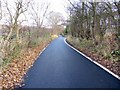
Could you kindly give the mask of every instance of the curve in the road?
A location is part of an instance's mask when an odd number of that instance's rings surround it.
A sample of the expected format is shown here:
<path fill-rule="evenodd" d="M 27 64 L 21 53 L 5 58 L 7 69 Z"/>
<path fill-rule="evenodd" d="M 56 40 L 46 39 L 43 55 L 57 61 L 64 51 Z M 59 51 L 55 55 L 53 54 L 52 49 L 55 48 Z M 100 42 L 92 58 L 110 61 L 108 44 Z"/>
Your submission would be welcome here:
<path fill-rule="evenodd" d="M 66 44 L 64 41 L 64 37 L 61 36 L 59 37 L 50 43 L 50 44 L 38 58 L 35 62 L 33 66 L 34 67 L 31 67 L 24 78 L 25 81 L 22 83 L 26 84 L 21 88 L 120 88 L 120 80 L 119 80 L 101 68 L 97 65 L 93 63 L 85 57 L 82 55 L 78 53 L 67 45 Z"/>
<path fill-rule="evenodd" d="M 67 42 L 65 37 L 64 41 L 66 44 L 77 52 L 84 56 L 85 57 L 89 60 L 103 69 L 115 77 L 120 80 L 120 77 L 105 67 L 93 60 L 89 57 L 87 56 L 83 53 L 78 50 L 69 44 Z"/>

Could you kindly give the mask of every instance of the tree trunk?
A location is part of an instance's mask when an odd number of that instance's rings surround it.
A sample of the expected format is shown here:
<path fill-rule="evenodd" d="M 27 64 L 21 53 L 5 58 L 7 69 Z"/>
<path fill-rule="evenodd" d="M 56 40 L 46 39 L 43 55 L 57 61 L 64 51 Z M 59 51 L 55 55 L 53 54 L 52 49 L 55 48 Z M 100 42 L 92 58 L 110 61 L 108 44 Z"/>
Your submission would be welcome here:
<path fill-rule="evenodd" d="M 92 32 L 92 36 L 94 44 L 97 45 L 97 43 L 95 35 L 95 31 L 96 27 L 95 29 L 96 25 L 95 27 L 96 23 L 96 3 L 93 3 L 93 19 Z"/>

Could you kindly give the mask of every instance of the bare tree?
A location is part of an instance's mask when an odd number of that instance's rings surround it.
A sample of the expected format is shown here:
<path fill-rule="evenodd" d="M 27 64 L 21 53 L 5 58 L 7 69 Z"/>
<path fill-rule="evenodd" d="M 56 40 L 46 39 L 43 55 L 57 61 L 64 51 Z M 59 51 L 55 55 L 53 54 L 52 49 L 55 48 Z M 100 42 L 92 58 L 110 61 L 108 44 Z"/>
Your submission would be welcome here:
<path fill-rule="evenodd" d="M 2 6 L 1 2 L 2 4 L 1 0 L 0 1 L 0 21 L 2 18 L 2 7 L 1 4 Z"/>
<path fill-rule="evenodd" d="M 50 4 L 49 3 L 41 2 L 37 2 L 37 4 L 34 0 L 32 4 L 31 2 L 31 7 L 30 12 L 31 18 L 33 21 L 35 25 L 38 29 L 37 32 L 38 32 L 37 36 L 38 38 L 39 33 L 39 29 L 40 29 L 44 22 L 44 20 L 47 14 Z"/>
<path fill-rule="evenodd" d="M 5 49 L 8 48 L 10 46 L 11 38 L 12 34 L 14 33 L 16 37 L 15 40 L 16 38 L 16 44 L 13 46 L 12 51 L 14 49 L 15 45 L 19 45 L 20 39 L 19 41 L 20 36 L 19 35 L 20 25 L 24 20 L 25 19 L 20 19 L 22 14 L 23 16 L 24 14 L 27 10 L 30 2 L 30 0 L 25 0 L 27 1 L 22 0 L 18 0 L 14 1 L 14 5 L 13 6 L 9 5 L 8 0 L 4 0 L 4 2 L 3 2 L 5 6 L 4 9 L 6 10 L 5 13 L 5 14 L 8 16 L 4 18 L 6 18 L 6 23 L 7 21 L 6 25 L 7 24 L 9 28 L 8 27 L 9 31 L 6 37 L 5 37 L 3 42 L 1 46 L 2 46 L 1 52 L 2 51 L 4 57 L 7 53 L 8 55 L 8 51 Z"/>
<path fill-rule="evenodd" d="M 31 13 L 31 18 L 32 18 L 36 26 L 40 28 L 42 25 L 45 17 L 46 17 L 48 9 L 50 4 L 48 3 L 37 3 L 33 2 L 31 5 L 31 10 L 30 15 Z"/>
<path fill-rule="evenodd" d="M 50 12 L 48 18 L 47 19 L 49 23 L 49 26 L 51 26 L 53 31 L 52 33 L 56 32 L 56 34 L 58 30 L 59 32 L 58 28 L 59 30 L 62 25 L 63 22 L 64 24 L 64 18 L 61 13 L 57 12 L 52 12 L 54 11 Z"/>
<path fill-rule="evenodd" d="M 61 24 L 61 23 L 63 20 L 64 19 L 61 13 L 57 12 L 53 12 L 53 11 L 49 13 L 48 20 L 50 25 L 53 26 Z"/>
<path fill-rule="evenodd" d="M 115 5 L 117 9 L 118 15 L 118 20 L 117 27 L 117 31 L 118 43 L 118 49 L 120 49 L 120 1 L 118 2 L 114 2 Z"/>
<path fill-rule="evenodd" d="M 9 22 L 10 31 L 6 39 L 7 42 L 9 40 L 11 35 L 13 31 L 16 31 L 16 34 L 17 42 L 19 42 L 19 26 L 24 20 L 21 21 L 19 20 L 20 16 L 26 12 L 28 8 L 30 1 L 28 1 L 28 0 L 24 2 L 24 0 L 16 0 L 18 1 L 14 2 L 15 3 L 15 7 L 13 8 L 14 12 L 13 14 L 13 12 L 9 7 L 9 5 L 7 1 L 5 1 L 5 5 L 9 16 L 8 20 Z"/>

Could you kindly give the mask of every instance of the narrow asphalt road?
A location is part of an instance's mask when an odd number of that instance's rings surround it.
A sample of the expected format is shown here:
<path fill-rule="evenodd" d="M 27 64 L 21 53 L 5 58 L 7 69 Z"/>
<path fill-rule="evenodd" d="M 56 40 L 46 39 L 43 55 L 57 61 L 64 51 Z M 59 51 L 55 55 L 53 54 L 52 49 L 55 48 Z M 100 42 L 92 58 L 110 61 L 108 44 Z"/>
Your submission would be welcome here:
<path fill-rule="evenodd" d="M 99 67 L 93 63 L 83 56 L 78 53 L 74 50 L 65 44 L 64 39 L 65 38 L 61 36 L 59 37 L 53 41 L 51 43 L 47 48 L 38 58 L 35 62 L 33 66 L 34 67 L 31 67 L 24 78 L 25 79 L 24 83 L 25 85 L 21 88 L 120 88 L 120 80 L 117 79 L 104 70 Z"/>

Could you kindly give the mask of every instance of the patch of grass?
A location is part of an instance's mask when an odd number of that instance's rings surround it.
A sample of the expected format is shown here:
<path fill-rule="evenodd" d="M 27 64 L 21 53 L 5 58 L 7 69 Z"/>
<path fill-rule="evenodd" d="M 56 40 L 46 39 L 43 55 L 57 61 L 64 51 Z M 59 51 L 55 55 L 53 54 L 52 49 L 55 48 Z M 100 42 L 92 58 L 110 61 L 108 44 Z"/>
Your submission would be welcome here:
<path fill-rule="evenodd" d="M 34 47 L 38 45 L 42 40 L 42 38 L 36 38 L 38 39 L 31 40 L 29 44 L 30 47 Z"/>
<path fill-rule="evenodd" d="M 19 42 L 16 42 L 16 36 L 9 40 L 9 42 L 8 46 L 5 47 L 5 55 L 7 56 L 3 57 L 3 61 L 2 66 L 3 67 L 7 65 L 12 62 L 12 60 L 18 57 L 22 54 L 22 51 L 25 51 L 30 48 L 34 48 L 38 46 L 43 43 L 47 43 L 47 42 L 52 40 L 51 35 L 51 33 L 47 30 L 41 30 L 43 29 L 38 30 L 34 29 L 30 29 L 30 31 L 28 30 L 20 33 Z M 1 35 L 0 38 L 1 40 Z"/>
<path fill-rule="evenodd" d="M 111 54 L 116 61 L 120 61 L 120 50 L 113 50 L 111 53 Z"/>
<path fill-rule="evenodd" d="M 86 39 L 80 40 L 79 38 L 70 36 L 68 36 L 66 37 L 69 42 L 73 45 L 78 48 L 84 49 L 96 54 L 101 56 L 105 58 L 105 59 L 117 61 L 120 60 L 120 51 L 118 50 L 113 51 L 111 55 L 111 53 L 107 44 L 106 43 L 102 43 L 97 45 L 93 45 L 93 41 L 92 40 L 88 40 Z"/>
<path fill-rule="evenodd" d="M 31 47 L 35 47 L 41 43 L 43 41 L 45 41 L 51 39 L 50 35 L 47 35 L 47 33 L 44 37 L 34 38 L 31 39 L 33 40 L 30 40 L 29 46 Z"/>
<path fill-rule="evenodd" d="M 16 45 L 14 50 L 8 55 L 4 58 L 3 59 L 2 67 L 6 66 L 12 62 L 12 60 L 20 56 L 21 52 L 20 54 L 21 50 L 20 46 Z"/>
<path fill-rule="evenodd" d="M 2 37 L 0 34 L 0 39 L 1 41 Z"/>

